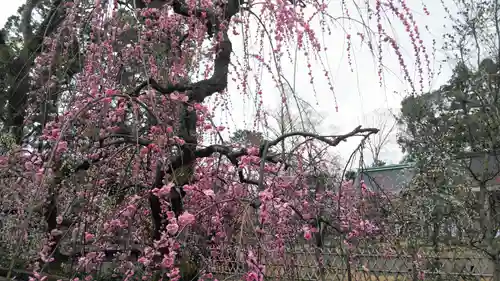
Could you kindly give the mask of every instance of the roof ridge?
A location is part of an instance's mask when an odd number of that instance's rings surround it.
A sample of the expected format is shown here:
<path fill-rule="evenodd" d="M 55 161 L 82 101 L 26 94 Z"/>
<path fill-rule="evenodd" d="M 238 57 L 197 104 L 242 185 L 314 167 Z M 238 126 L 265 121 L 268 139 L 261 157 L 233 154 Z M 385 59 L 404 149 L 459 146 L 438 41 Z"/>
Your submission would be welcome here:
<path fill-rule="evenodd" d="M 396 164 L 386 165 L 378 167 L 371 167 L 363 169 L 358 169 L 358 172 L 372 172 L 383 171 L 398 170 L 408 168 L 412 168 L 414 167 L 414 163 L 406 163 L 404 164 Z"/>

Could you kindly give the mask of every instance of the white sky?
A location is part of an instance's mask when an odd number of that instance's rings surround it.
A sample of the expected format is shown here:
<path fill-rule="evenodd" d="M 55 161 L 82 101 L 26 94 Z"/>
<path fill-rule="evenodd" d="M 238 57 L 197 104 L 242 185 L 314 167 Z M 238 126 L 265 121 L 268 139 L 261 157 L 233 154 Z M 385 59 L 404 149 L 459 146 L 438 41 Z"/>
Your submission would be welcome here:
<path fill-rule="evenodd" d="M 325 117 L 319 129 L 322 134 L 329 135 L 349 132 L 358 125 L 366 127 L 377 127 L 373 122 L 373 112 L 384 108 L 398 114 L 401 100 L 409 86 L 402 82 L 403 77 L 397 58 L 389 48 L 384 48 L 384 63 L 389 69 L 384 74 L 384 87 L 380 87 L 373 56 L 367 47 L 354 39 L 352 45 L 353 73 L 349 69 L 346 51 L 346 32 L 342 29 L 352 27 L 348 32 L 354 37 L 358 29 L 355 24 L 346 23 L 343 27 L 338 26 L 332 30 L 332 35 L 323 34 L 313 22 L 312 26 L 321 40 L 333 44 L 326 44 L 329 50 L 323 63 L 330 65 L 339 112 L 335 111 L 334 97 L 323 75 L 323 69 L 319 63 L 313 64 L 313 74 L 315 81 L 316 95 L 308 79 L 305 56 L 298 55 L 296 72 L 294 76 L 294 64 L 287 62 L 286 54 L 283 60 L 282 73 L 291 84 L 295 80 L 295 91 L 300 97 L 309 101 Z M 447 31 L 443 26 L 447 23 L 441 1 L 429 0 L 405 0 L 412 11 L 429 54 L 432 48 L 432 39 L 436 40 L 436 57 L 430 59 L 435 72 L 439 69 L 439 65 L 444 58 L 444 53 L 439 50 L 442 43 L 442 34 Z M 255 105 L 248 101 L 243 101 L 234 84 L 229 86 L 229 92 L 231 96 L 231 117 L 227 113 L 215 115 L 229 120 L 229 127 L 252 128 L 252 116 L 255 112 Z M 390 19 L 393 24 L 393 35 L 401 46 L 402 52 L 413 79 L 418 81 L 413 65 L 414 61 L 412 48 L 409 37 L 401 23 L 393 15 Z M 262 80 L 265 106 L 272 111 L 279 110 L 281 99 L 278 90 L 269 75 L 264 74 Z M 396 142 L 396 134 L 394 134 L 390 142 L 381 152 L 380 159 L 390 163 L 398 163 L 402 157 L 402 153 Z M 353 139 L 332 150 L 346 160 L 359 143 L 359 139 Z M 442 65 L 441 75 L 434 77 L 431 82 L 431 88 L 437 88 L 449 78 L 453 64 Z M 341 1 L 331 0 L 328 9 L 331 16 L 342 16 Z M 233 46 L 238 58 L 243 56 L 243 40 L 242 36 L 233 38 Z M 432 16 L 424 16 L 422 2 L 426 5 Z M 351 4 L 350 11 L 351 17 L 356 18 L 355 9 Z M 370 163 L 371 159 L 365 151 L 365 161 Z M 259 53 L 258 45 L 249 53 Z M 453 4 L 449 3 L 450 12 L 454 14 Z M 357 2 L 362 3 L 363 1 L 352 0 L 345 3 Z M 386 31 L 392 28 L 385 24 Z M 370 27 L 377 28 L 373 22 Z M 453 1 L 443 0 L 446 4 Z M 429 31 L 424 28 L 427 24 Z M 295 50 L 291 50 L 292 56 Z"/>
<path fill-rule="evenodd" d="M 319 129 L 321 132 L 329 135 L 349 131 L 358 125 L 374 126 L 370 122 L 372 112 L 377 109 L 389 108 L 397 115 L 400 103 L 408 86 L 401 82 L 403 78 L 396 57 L 389 49 L 385 49 L 385 57 L 384 62 L 393 73 L 385 72 L 385 86 L 380 89 L 377 74 L 377 70 L 373 62 L 373 57 L 366 46 L 360 47 L 359 42 L 353 39 L 353 55 L 354 73 L 350 72 L 347 62 L 345 41 L 346 33 L 338 26 L 332 30 L 332 35 L 323 37 L 319 29 L 315 29 L 320 39 L 327 42 L 329 50 L 327 54 L 323 54 L 324 62 L 328 64 L 332 75 L 339 112 L 335 111 L 334 98 L 324 77 L 322 67 L 318 64 L 313 64 L 316 94 L 314 94 L 307 75 L 306 62 L 303 56 L 299 54 L 295 74 L 293 65 L 287 62 L 288 58 L 284 57 L 283 74 L 292 85 L 295 77 L 296 93 L 311 103 L 325 117 Z M 445 16 L 441 1 L 431 0 L 406 0 L 413 12 L 416 20 L 419 25 L 421 35 L 430 53 L 432 39 L 436 39 L 436 59 L 430 58 L 436 71 L 444 55 L 438 50 L 442 42 L 442 35 L 444 31 Z M 235 83 L 229 85 L 231 117 L 226 113 L 216 113 L 217 122 L 228 123 L 229 128 L 233 129 L 252 128 L 253 118 L 256 109 L 252 103 L 243 99 L 236 89 Z M 390 18 L 394 23 L 394 33 L 396 38 L 401 46 L 411 73 L 413 73 L 412 47 L 401 23 L 396 18 Z M 264 74 L 262 81 L 265 107 L 272 110 L 279 108 L 279 95 L 274 83 Z M 393 137 L 392 142 L 382 152 L 381 159 L 390 163 L 397 163 L 401 158 L 402 154 Z M 9 16 L 15 13 L 24 0 L 9 0 L 4 2 L 0 11 L 0 28 Z M 335 150 L 342 158 L 347 159 L 358 142 L 354 140 L 343 144 Z M 432 84 L 433 89 L 448 80 L 452 65 L 445 64 L 439 77 L 434 77 Z M 241 59 L 243 37 L 233 37 L 233 46 L 235 54 Z M 331 0 L 329 7 L 332 16 L 340 15 L 341 2 L 337 0 Z M 422 1 L 426 4 L 431 16 L 423 16 Z M 350 31 L 355 39 L 356 27 L 352 25 L 354 29 Z M 258 49 L 250 48 L 250 52 L 257 53 Z M 430 32 L 425 30 L 425 24 L 429 27 Z M 450 1 L 444 0 L 445 4 Z"/>

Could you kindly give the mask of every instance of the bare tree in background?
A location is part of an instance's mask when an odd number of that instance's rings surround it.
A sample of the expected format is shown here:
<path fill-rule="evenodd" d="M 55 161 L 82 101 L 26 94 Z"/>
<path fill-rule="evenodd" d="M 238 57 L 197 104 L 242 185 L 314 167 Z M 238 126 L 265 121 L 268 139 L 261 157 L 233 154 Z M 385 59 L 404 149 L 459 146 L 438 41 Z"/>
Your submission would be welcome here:
<path fill-rule="evenodd" d="M 378 135 L 370 137 L 366 142 L 368 150 L 372 157 L 373 161 L 373 166 L 383 166 L 387 163 L 381 159 L 381 154 L 384 148 L 391 144 L 395 135 L 397 126 L 397 120 L 389 108 L 379 108 L 364 116 L 363 124 L 367 125 L 369 124 L 374 127 L 378 128 L 380 130 Z"/>
<path fill-rule="evenodd" d="M 288 84 L 283 85 L 286 97 L 285 102 L 279 105 L 279 108 L 265 108 L 264 110 L 267 117 L 265 123 L 261 125 L 267 138 L 272 138 L 283 134 L 306 129 L 310 130 L 311 132 L 318 133 L 320 125 L 325 118 L 309 101 L 305 100 Z M 286 148 L 292 148 L 298 144 L 299 138 L 291 138 L 282 143 L 282 149 L 284 152 Z"/>
<path fill-rule="evenodd" d="M 337 131 L 335 128 L 325 128 L 322 124 L 326 118 L 315 108 L 315 105 L 301 98 L 299 94 L 296 94 L 290 85 L 285 87 L 287 96 L 286 103 L 281 104 L 279 108 L 267 108 L 265 111 L 267 121 L 263 124 L 264 134 L 266 138 L 272 139 L 278 136 L 298 131 L 307 130 L 311 132 L 332 135 Z M 305 144 L 303 139 L 292 137 L 281 143 L 281 149 L 283 153 L 295 150 L 301 143 L 305 149 L 302 154 L 302 163 L 306 164 L 313 169 L 309 172 L 316 177 L 321 178 L 327 177 L 331 180 L 340 176 L 340 159 L 323 145 L 313 141 L 307 141 Z M 320 164 L 319 159 L 324 160 Z M 329 159 L 326 163 L 324 159 Z M 291 163 L 296 162 L 292 159 Z"/>

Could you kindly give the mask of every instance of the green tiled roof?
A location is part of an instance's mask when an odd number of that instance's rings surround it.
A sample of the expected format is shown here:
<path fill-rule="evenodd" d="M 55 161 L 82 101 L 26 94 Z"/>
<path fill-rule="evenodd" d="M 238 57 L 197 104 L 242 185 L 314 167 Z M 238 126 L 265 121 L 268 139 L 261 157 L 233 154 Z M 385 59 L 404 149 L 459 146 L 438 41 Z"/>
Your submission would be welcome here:
<path fill-rule="evenodd" d="M 385 191 L 388 191 L 398 193 L 408 185 L 415 175 L 412 162 L 407 164 L 387 165 L 386 166 L 367 168 L 362 170 L 358 170 L 357 180 L 358 182 L 363 179 L 368 188 L 374 191 L 382 189 Z"/>
<path fill-rule="evenodd" d="M 470 179 L 473 174 L 475 177 L 487 179 L 486 185 L 497 185 L 500 181 L 500 153 L 493 153 L 489 154 L 481 153 L 465 153 L 449 163 L 449 169 L 456 169 L 456 171 L 450 179 L 451 184 L 455 185 L 467 182 L 468 177 Z M 414 163 L 408 163 L 406 164 L 389 165 L 378 167 L 367 168 L 358 170 L 356 179 L 358 183 L 361 178 L 365 181 L 366 185 L 374 190 L 382 188 L 389 191 L 398 192 L 405 188 L 411 181 L 415 175 Z"/>
<path fill-rule="evenodd" d="M 388 171 L 393 170 L 398 170 L 403 169 L 412 168 L 414 164 L 412 163 L 407 163 L 403 164 L 385 165 L 384 166 L 367 168 L 363 169 L 363 171 L 368 172 Z"/>

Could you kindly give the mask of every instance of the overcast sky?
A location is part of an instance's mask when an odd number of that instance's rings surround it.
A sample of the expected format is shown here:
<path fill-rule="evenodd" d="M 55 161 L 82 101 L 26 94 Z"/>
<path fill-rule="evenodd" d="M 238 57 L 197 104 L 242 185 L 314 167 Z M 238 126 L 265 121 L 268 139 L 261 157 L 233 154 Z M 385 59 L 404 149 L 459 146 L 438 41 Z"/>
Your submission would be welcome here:
<path fill-rule="evenodd" d="M 323 34 L 314 21 L 312 25 L 323 44 L 328 47 L 328 51 L 322 54 L 324 64 L 312 62 L 313 75 L 315 79 L 314 91 L 307 74 L 307 61 L 302 52 L 298 52 L 297 59 L 291 59 L 298 63 L 291 64 L 285 55 L 282 66 L 284 77 L 294 85 L 296 94 L 311 103 L 318 112 L 324 117 L 318 130 L 325 134 L 348 132 L 358 125 L 374 126 L 373 111 L 387 108 L 397 115 L 400 102 L 409 86 L 402 82 L 403 76 L 396 57 L 393 52 L 386 48 L 384 62 L 388 69 L 384 74 L 384 87 L 380 87 L 373 57 L 366 46 L 362 46 L 354 35 L 359 29 L 356 24 L 348 23 L 332 27 L 332 35 Z M 436 39 L 437 47 L 436 58 L 432 58 L 433 67 L 436 72 L 444 54 L 439 50 L 446 21 L 441 1 L 429 0 L 408 0 L 407 2 L 413 12 L 425 44 L 430 52 L 432 40 Z M 222 113 L 217 109 L 217 122 L 223 123 L 232 130 L 246 128 L 251 130 L 255 113 L 255 106 L 251 101 L 254 97 L 243 97 L 236 87 L 236 83 L 231 83 L 228 90 L 230 97 L 228 106 L 230 110 Z M 418 80 L 413 66 L 414 60 L 409 38 L 402 25 L 396 18 L 391 17 L 394 36 L 401 45 L 406 62 L 414 79 Z M 269 75 L 259 73 L 262 86 L 264 104 L 267 109 L 278 110 L 281 98 L 278 90 Z M 381 159 L 391 163 L 398 163 L 402 156 L 393 136 L 389 145 L 382 152 Z M 0 26 L 3 26 L 8 16 L 14 13 L 25 0 L 4 1 L 0 13 Z M 447 80 L 450 74 L 451 63 L 442 65 L 441 75 L 435 76 L 431 82 L 431 87 L 435 88 Z M 341 144 L 335 151 L 346 160 L 358 144 L 356 140 Z M 353 34 L 352 57 L 354 73 L 350 71 L 346 51 L 346 32 Z M 242 60 L 244 38 L 240 35 L 232 38 L 235 55 Z M 328 10 L 332 16 L 341 16 L 341 1 L 331 0 Z M 323 67 L 327 68 L 331 74 L 335 95 L 330 91 L 327 79 L 324 79 Z M 255 54 L 259 52 L 258 46 L 251 41 L 249 51 Z M 426 4 L 432 16 L 424 16 L 422 2 Z M 356 17 L 354 7 L 350 7 L 351 17 Z M 338 104 L 338 113 L 334 108 Z M 295 54 L 294 48 L 290 53 Z"/>
<path fill-rule="evenodd" d="M 297 59 L 293 59 L 293 63 L 288 62 L 287 55 L 282 60 L 282 73 L 290 82 L 295 81 L 295 93 L 308 101 L 325 117 L 318 128 L 321 133 L 328 135 L 349 132 L 358 125 L 369 127 L 377 126 L 374 111 L 384 112 L 384 109 L 398 115 L 401 100 L 408 91 L 407 83 L 401 82 L 404 78 L 396 56 L 390 48 L 384 48 L 384 63 L 387 69 L 384 73 L 384 86 L 380 87 L 373 56 L 366 45 L 362 45 L 355 35 L 360 26 L 355 23 L 345 22 L 341 25 L 333 26 L 331 35 L 323 34 L 316 21 L 311 24 L 322 42 L 329 48 L 323 55 L 323 63 L 313 63 L 314 88 L 309 82 L 306 57 L 299 52 Z M 426 81 L 426 85 L 430 82 L 430 88 L 437 88 L 449 78 L 453 66 L 451 62 L 443 64 L 444 54 L 440 49 L 443 33 L 447 32 L 450 25 L 445 18 L 445 14 L 441 1 L 429 0 L 411 0 L 406 2 L 412 11 L 429 54 L 432 48 L 432 41 L 436 40 L 436 55 L 431 60 L 431 66 L 436 73 L 441 68 L 440 75 L 435 75 L 431 81 Z M 248 100 L 243 99 L 235 84 L 229 86 L 232 110 L 225 110 L 223 114 L 215 115 L 229 121 L 229 127 L 252 128 L 252 116 L 255 112 L 255 105 Z M 414 80 L 418 81 L 414 65 L 413 48 L 401 22 L 389 13 L 389 18 L 392 24 L 388 25 L 386 20 L 384 26 L 400 44 L 405 61 Z M 264 103 L 267 108 L 278 112 L 280 101 L 279 90 L 269 75 L 263 74 L 262 79 Z M 402 157 L 402 153 L 396 142 L 396 134 L 393 134 L 389 144 L 382 150 L 380 159 L 390 163 L 398 163 Z M 355 139 L 341 145 L 333 150 L 346 161 L 360 141 Z M 352 59 L 354 72 L 350 71 L 346 51 L 346 33 L 352 34 Z M 342 17 L 341 1 L 330 1 L 328 12 L 333 17 Z M 239 36 L 232 39 L 236 57 L 243 57 L 243 37 Z M 328 80 L 324 78 L 323 65 L 331 72 L 335 95 L 329 89 Z M 352 18 L 358 18 L 353 2 L 363 3 L 364 1 L 346 1 Z M 259 45 L 250 44 L 250 53 L 259 53 Z M 425 3 L 431 15 L 425 16 L 421 2 Z M 455 10 L 449 0 L 444 0 L 453 15 Z M 372 161 L 366 153 L 364 158 L 368 165 Z M 373 21 L 370 26 L 374 30 L 377 24 Z M 290 50 L 293 57 L 295 49 Z M 337 103 L 339 111 L 334 110 Z M 270 55 L 265 52 L 265 57 Z"/>

